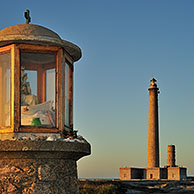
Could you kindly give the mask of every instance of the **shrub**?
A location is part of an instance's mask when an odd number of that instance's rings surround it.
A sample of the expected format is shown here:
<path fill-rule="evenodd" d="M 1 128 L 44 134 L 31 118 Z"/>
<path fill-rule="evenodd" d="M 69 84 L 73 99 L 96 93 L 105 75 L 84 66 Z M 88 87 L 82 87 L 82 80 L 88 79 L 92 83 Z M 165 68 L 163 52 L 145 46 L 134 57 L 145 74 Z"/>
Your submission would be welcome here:
<path fill-rule="evenodd" d="M 116 194 L 117 186 L 112 184 L 106 183 L 102 183 L 100 184 L 96 182 L 96 184 L 93 182 L 86 182 L 84 183 L 80 183 L 79 186 L 80 190 L 80 194 Z"/>

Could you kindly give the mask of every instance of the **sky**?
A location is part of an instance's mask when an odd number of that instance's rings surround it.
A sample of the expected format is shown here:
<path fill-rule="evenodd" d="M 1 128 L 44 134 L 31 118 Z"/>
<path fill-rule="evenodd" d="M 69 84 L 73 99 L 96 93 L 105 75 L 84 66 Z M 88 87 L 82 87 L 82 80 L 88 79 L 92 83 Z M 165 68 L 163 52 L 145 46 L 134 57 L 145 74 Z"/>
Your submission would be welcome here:
<path fill-rule="evenodd" d="M 171 144 L 176 145 L 176 161 L 178 165 L 188 167 L 188 175 L 194 175 L 194 100 L 194 1 L 190 0 L 85 0 L 61 0 L 49 1 L 44 0 L 38 1 L 11 0 L 1 3 L 0 10 L 0 29 L 17 24 L 25 23 L 23 14 L 26 9 L 31 10 L 32 23 L 44 26 L 58 33 L 62 39 L 73 42 L 81 48 L 83 57 L 75 63 L 74 80 L 74 125 L 80 135 L 84 136 L 91 145 L 92 149 L 91 155 L 78 160 L 78 174 L 80 178 L 119 178 L 119 167 L 147 167 L 148 108 L 148 89 L 152 75 L 156 78 L 160 89 L 159 100 L 160 160 L 161 167 L 166 165 L 167 151 L 167 146 Z"/>

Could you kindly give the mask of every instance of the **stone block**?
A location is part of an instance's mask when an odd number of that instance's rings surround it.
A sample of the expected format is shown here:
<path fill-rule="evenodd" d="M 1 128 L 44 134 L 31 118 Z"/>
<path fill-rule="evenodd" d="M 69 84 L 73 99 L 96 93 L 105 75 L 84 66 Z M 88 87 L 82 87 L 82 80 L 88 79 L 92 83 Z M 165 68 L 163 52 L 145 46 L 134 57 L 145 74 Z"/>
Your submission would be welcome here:
<path fill-rule="evenodd" d="M 77 171 L 76 161 L 81 157 L 90 153 L 90 145 L 85 143 L 79 143 L 55 142 L 51 142 L 41 141 L 35 142 L 28 140 L 23 141 L 0 141 L 0 193 L 11 193 L 34 194 L 47 194 L 51 193 L 60 194 L 79 194 Z M 24 152 L 24 147 L 28 148 Z"/>

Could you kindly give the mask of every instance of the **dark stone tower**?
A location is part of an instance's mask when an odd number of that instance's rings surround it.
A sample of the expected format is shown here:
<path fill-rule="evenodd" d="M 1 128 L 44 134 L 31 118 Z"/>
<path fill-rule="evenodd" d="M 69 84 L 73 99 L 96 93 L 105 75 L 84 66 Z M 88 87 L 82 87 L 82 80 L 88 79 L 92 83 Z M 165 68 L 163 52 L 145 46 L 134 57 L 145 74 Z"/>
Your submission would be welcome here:
<path fill-rule="evenodd" d="M 175 145 L 168 145 L 168 149 L 167 160 L 167 166 L 171 167 L 175 167 L 176 166 L 175 163 L 176 159 L 175 161 Z"/>

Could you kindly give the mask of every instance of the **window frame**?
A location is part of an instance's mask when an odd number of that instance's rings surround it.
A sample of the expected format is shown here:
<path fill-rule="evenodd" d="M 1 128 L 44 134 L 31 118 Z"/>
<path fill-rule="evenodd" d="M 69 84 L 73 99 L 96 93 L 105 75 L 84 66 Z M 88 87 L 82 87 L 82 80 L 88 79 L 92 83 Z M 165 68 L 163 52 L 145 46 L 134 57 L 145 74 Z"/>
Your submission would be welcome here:
<path fill-rule="evenodd" d="M 68 92 L 69 108 L 69 114 L 68 112 L 69 116 L 69 125 L 66 125 L 65 122 L 66 114 L 65 116 L 65 111 L 63 113 L 63 122 L 64 127 L 68 132 L 68 130 L 72 130 L 73 128 L 73 77 L 74 71 L 73 60 L 65 51 L 64 53 L 64 57 L 65 61 L 64 59 L 63 70 L 63 74 L 64 78 L 63 76 L 64 82 L 65 82 L 65 69 L 66 64 L 67 64 L 69 68 L 68 79 L 69 86 L 68 87 Z M 63 89 L 64 102 L 63 106 L 64 110 L 65 110 L 65 84 L 67 83 L 65 83 L 63 85 L 64 88 Z"/>
<path fill-rule="evenodd" d="M 40 45 L 36 44 L 20 43 L 11 43 L 7 45 L 0 46 L 0 52 L 11 52 L 11 70 L 10 74 L 11 84 L 10 98 L 11 102 L 10 113 L 11 114 L 10 118 L 11 126 L 9 127 L 0 127 L 0 133 L 20 132 L 35 133 L 60 133 L 66 130 L 68 131 L 73 129 L 73 84 L 74 64 L 73 66 L 74 60 L 70 55 L 63 47 L 57 46 Z M 20 85 L 21 77 L 20 72 L 21 60 L 20 58 L 21 50 L 24 51 L 36 52 L 47 53 L 52 52 L 50 53 L 56 52 L 56 86 L 55 84 L 56 90 L 55 100 L 56 112 L 56 128 L 34 127 L 29 127 L 21 126 L 21 118 Z M 68 89 L 69 95 L 69 126 L 65 126 L 65 106 L 64 99 L 65 95 L 64 92 L 65 82 L 64 84 L 65 78 L 65 62 L 69 65 L 69 90 Z"/>
<path fill-rule="evenodd" d="M 61 85 L 59 81 L 61 79 L 60 76 L 59 69 L 61 69 L 62 63 L 61 59 L 60 61 L 62 49 L 61 47 L 51 46 L 45 46 L 26 44 L 20 44 L 16 46 L 17 53 L 16 56 L 18 59 L 16 64 L 15 65 L 17 74 L 19 74 L 17 82 L 18 82 L 17 86 L 17 90 L 16 92 L 20 94 L 17 97 L 18 106 L 16 111 L 17 113 L 17 118 L 19 122 L 17 127 L 15 129 L 16 132 L 20 132 L 43 133 L 59 133 L 63 129 L 59 127 L 60 125 L 60 119 L 59 106 L 60 108 L 59 102 L 61 97 L 60 94 L 60 89 Z M 55 53 L 56 55 L 56 67 L 55 71 L 56 76 L 55 85 L 56 88 L 55 93 L 55 127 L 33 126 L 22 126 L 21 123 L 21 108 L 20 110 L 21 104 L 21 99 L 20 84 L 21 74 L 20 76 L 21 68 L 21 56 L 20 56 L 22 51 L 26 52 L 41 53 Z"/>
<path fill-rule="evenodd" d="M 10 126 L 0 126 L 0 133 L 8 133 L 13 132 L 14 126 L 14 121 L 13 123 L 14 117 L 14 95 L 13 91 L 14 85 L 14 53 L 15 49 L 14 45 L 7 45 L 9 46 L 0 47 L 0 53 L 10 53 Z"/>

